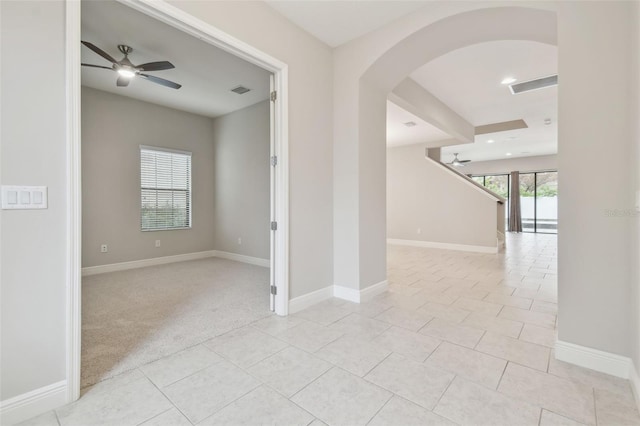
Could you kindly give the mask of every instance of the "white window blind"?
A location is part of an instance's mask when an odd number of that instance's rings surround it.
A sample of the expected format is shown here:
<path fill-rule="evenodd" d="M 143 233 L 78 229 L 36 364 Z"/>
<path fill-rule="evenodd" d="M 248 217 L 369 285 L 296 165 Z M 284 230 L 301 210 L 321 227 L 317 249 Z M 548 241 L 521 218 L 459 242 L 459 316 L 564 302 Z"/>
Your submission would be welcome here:
<path fill-rule="evenodd" d="M 141 188 L 141 231 L 191 228 L 191 153 L 144 146 L 140 146 Z"/>

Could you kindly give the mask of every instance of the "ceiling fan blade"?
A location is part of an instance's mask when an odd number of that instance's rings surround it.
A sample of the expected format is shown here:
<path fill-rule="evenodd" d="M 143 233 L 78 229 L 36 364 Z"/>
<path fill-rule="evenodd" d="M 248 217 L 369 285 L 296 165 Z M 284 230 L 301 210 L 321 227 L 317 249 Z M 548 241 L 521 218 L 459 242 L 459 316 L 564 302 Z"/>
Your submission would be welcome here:
<path fill-rule="evenodd" d="M 471 160 L 459 160 L 460 163 L 464 163 L 471 162 Z"/>
<path fill-rule="evenodd" d="M 118 63 L 115 59 L 105 52 L 96 46 L 89 42 L 83 41 L 81 43 L 105 59 L 113 63 L 114 64 L 118 64 Z"/>
<path fill-rule="evenodd" d="M 96 68 L 100 68 L 109 70 L 114 71 L 113 68 L 104 66 L 90 64 L 82 63 L 80 64 L 83 66 Z"/>
<path fill-rule="evenodd" d="M 131 80 L 131 78 L 130 78 L 119 76 L 116 83 L 118 87 L 124 87 L 128 86 Z"/>
<path fill-rule="evenodd" d="M 175 67 L 171 62 L 165 61 L 161 61 L 157 62 L 152 62 L 143 64 L 136 66 L 137 69 L 141 71 L 155 71 L 166 70 L 175 68 Z"/>
<path fill-rule="evenodd" d="M 177 89 L 181 88 L 183 86 L 181 85 L 176 83 L 168 80 L 153 76 L 145 74 L 140 73 L 139 76 L 146 79 L 150 81 L 170 88 Z"/>

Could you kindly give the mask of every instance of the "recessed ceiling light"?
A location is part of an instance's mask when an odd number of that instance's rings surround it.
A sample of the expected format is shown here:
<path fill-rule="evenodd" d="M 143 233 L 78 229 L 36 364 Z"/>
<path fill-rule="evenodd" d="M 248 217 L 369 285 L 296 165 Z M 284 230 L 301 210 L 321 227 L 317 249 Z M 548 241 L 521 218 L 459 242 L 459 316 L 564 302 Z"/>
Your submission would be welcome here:
<path fill-rule="evenodd" d="M 412 127 L 416 126 L 416 123 L 412 121 L 407 122 L 403 123 L 406 127 Z"/>
<path fill-rule="evenodd" d="M 505 156 L 510 156 L 513 154 L 509 152 L 505 154 L 507 155 Z"/>
<path fill-rule="evenodd" d="M 496 142 L 492 139 L 487 140 L 486 142 L 490 144 Z"/>
<path fill-rule="evenodd" d="M 501 82 L 501 84 L 506 85 L 508 85 L 513 83 L 518 80 L 514 79 L 516 78 L 510 77 L 505 77 Z"/>

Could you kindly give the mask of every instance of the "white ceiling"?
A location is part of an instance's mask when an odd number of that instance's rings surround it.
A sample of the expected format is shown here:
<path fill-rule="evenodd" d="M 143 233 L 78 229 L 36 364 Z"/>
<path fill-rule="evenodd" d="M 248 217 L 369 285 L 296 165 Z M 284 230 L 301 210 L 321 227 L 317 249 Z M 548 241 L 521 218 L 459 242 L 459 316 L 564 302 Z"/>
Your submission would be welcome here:
<path fill-rule="evenodd" d="M 515 95 L 511 94 L 508 86 L 500 84 L 503 78 L 510 76 L 520 82 L 557 74 L 557 47 L 534 42 L 521 41 L 499 41 L 479 44 L 460 49 L 437 58 L 414 72 L 410 77 L 475 126 L 519 119 L 524 119 L 530 128 L 476 136 L 475 143 L 444 147 L 442 161 L 452 161 L 454 152 L 460 152 L 460 158 L 477 161 L 508 158 L 507 153 L 514 157 L 553 154 L 557 152 L 557 86 Z M 550 125 L 543 124 L 546 118 L 552 119 Z M 493 139 L 491 145 L 485 142 Z"/>
<path fill-rule="evenodd" d="M 117 73 L 109 70 L 82 67 L 82 85 L 210 117 L 220 116 L 267 99 L 269 94 L 269 73 L 260 68 L 119 3 L 112 1 L 82 1 L 82 39 L 91 42 L 119 61 L 123 56 L 117 49 L 117 44 L 126 44 L 135 49 L 128 58 L 135 64 L 156 61 L 168 60 L 175 65 L 175 69 L 148 73 L 156 76 L 182 84 L 182 88 L 177 90 L 158 85 L 142 79 L 134 79 L 127 88 L 116 87 Z M 82 62 L 110 67 L 110 63 L 83 45 L 82 50 Z M 239 95 L 229 91 L 240 84 L 251 89 L 247 94 Z"/>
<path fill-rule="evenodd" d="M 387 146 L 394 146 L 407 145 L 419 143 L 425 143 L 447 139 L 451 139 L 451 136 L 427 122 L 405 110 L 392 102 L 387 101 Z M 417 124 L 412 127 L 408 127 L 404 124 L 408 122 L 413 122 Z"/>
<path fill-rule="evenodd" d="M 422 0 L 398 1 L 391 0 L 383 1 L 361 0 L 357 1 L 311 0 L 300 0 L 296 1 L 286 0 L 265 0 L 269 5 L 291 21 L 331 47 L 336 47 L 381 27 L 394 20 L 423 7 L 428 3 Z"/>

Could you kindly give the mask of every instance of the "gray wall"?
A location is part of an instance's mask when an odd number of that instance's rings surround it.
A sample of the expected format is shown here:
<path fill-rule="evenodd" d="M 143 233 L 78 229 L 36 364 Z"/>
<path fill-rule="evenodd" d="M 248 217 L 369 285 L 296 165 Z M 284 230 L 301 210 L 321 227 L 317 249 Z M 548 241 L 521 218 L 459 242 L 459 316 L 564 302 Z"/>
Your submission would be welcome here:
<path fill-rule="evenodd" d="M 631 31 L 633 2 L 559 2 L 558 10 L 559 75 L 562 81 L 559 93 L 559 138 L 558 167 L 561 171 L 559 186 L 562 196 L 559 200 L 558 267 L 559 279 L 558 298 L 559 304 L 558 331 L 560 340 L 625 356 L 630 356 L 632 338 L 630 302 L 631 237 L 632 221 L 637 219 L 630 216 L 614 217 L 606 215 L 607 210 L 631 211 L 633 207 L 633 185 L 631 168 L 628 160 L 632 153 L 632 125 L 637 125 L 638 117 L 630 114 L 632 95 L 629 84 L 635 76 L 631 75 L 633 58 Z M 593 178 L 594 173 L 603 178 Z"/>
<path fill-rule="evenodd" d="M 213 217 L 215 232 L 215 249 L 265 259 L 270 258 L 270 233 L 269 229 L 270 215 L 270 168 L 269 164 L 270 144 L 269 101 L 265 101 L 213 120 L 213 136 L 215 143 L 215 209 Z M 243 243 L 238 243 L 239 237 Z"/>
<path fill-rule="evenodd" d="M 0 1 L 2 58 L 0 71 L 1 83 L 1 180 L 3 185 L 48 185 L 48 210 L 1 210 L 1 309 L 0 333 L 2 352 L 0 370 L 0 399 L 4 400 L 65 379 L 65 346 L 66 322 L 65 303 L 66 281 L 66 240 L 67 230 L 65 107 L 64 3 L 48 1 Z"/>
<path fill-rule="evenodd" d="M 631 76 L 635 76 L 632 82 L 632 93 L 635 93 L 632 103 L 631 116 L 637 119 L 632 123 L 632 130 L 635 140 L 633 154 L 630 158 L 632 171 L 634 169 L 634 191 L 640 191 L 640 118 L 640 72 L 640 2 L 636 2 L 635 6 L 634 35 L 631 51 L 631 55 L 634 61 L 632 67 Z M 636 216 L 632 223 L 633 246 L 631 252 L 632 278 L 631 286 L 632 290 L 631 309 L 632 315 L 631 328 L 632 358 L 635 365 L 636 372 L 640 372 L 640 219 L 638 211 L 636 208 Z M 640 394 L 636 396 L 640 406 Z M 640 203 L 640 198 L 635 201 Z M 640 197 L 640 193 L 635 196 Z"/>
<path fill-rule="evenodd" d="M 457 177 L 432 161 L 424 158 L 424 145 L 418 144 L 387 149 L 387 238 L 491 247 L 496 247 L 497 203 L 482 192 L 461 182 Z"/>
<path fill-rule="evenodd" d="M 467 163 L 465 167 L 459 170 L 465 174 L 506 174 L 512 171 L 522 171 L 520 172 L 547 170 L 557 170 L 558 166 L 557 155 L 548 155 L 544 156 L 537 156 L 498 160 L 473 162 Z"/>
<path fill-rule="evenodd" d="M 212 122 L 209 118 L 148 103 L 82 86 L 82 131 L 83 263 L 85 267 L 210 250 L 214 250 L 214 136 Z M 140 228 L 140 163 L 139 148 L 140 144 L 188 151 L 192 151 L 192 229 L 142 232 Z M 109 244 L 109 253 L 100 253 L 100 244 Z M 155 248 L 155 240 L 161 240 L 161 247 Z"/>

